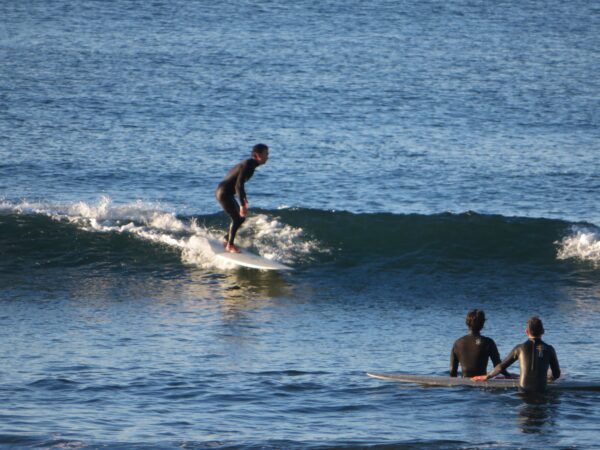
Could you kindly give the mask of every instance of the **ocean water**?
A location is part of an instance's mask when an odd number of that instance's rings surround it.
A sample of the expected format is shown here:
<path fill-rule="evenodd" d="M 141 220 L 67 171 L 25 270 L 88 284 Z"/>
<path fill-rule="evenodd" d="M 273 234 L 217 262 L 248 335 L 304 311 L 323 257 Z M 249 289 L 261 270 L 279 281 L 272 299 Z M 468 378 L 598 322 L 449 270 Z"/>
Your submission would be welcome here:
<path fill-rule="evenodd" d="M 0 1 L 0 448 L 215 448 L 586 449 L 600 446 L 600 399 L 597 391 L 553 392 L 531 400 L 515 392 L 406 386 L 367 378 L 366 371 L 446 374 L 453 340 L 466 333 L 464 318 L 469 308 L 484 308 L 488 319 L 483 333 L 495 339 L 502 356 L 523 339 L 527 317 L 540 314 L 567 379 L 600 381 L 600 95 L 600 6 L 590 1 L 523 0 L 375 1 L 79 1 Z M 246 185 L 251 210 L 237 243 L 264 256 L 294 266 L 290 273 L 262 272 L 220 264 L 209 251 L 204 238 L 221 236 L 228 223 L 213 197 L 218 181 L 260 141 L 270 145 L 270 159 Z"/>

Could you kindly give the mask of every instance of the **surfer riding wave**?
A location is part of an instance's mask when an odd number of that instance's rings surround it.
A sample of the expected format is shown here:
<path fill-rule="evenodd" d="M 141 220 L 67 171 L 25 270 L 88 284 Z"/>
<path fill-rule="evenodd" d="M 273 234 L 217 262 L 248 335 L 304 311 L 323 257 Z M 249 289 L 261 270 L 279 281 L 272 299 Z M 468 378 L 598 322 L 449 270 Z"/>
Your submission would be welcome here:
<path fill-rule="evenodd" d="M 234 243 L 237 232 L 245 220 L 249 205 L 245 190 L 245 183 L 253 176 L 255 169 L 259 166 L 264 164 L 268 161 L 269 150 L 266 144 L 256 144 L 253 148 L 249 159 L 242 161 L 230 170 L 218 186 L 215 193 L 215 197 L 223 209 L 231 218 L 231 222 L 228 233 L 225 237 L 225 249 L 231 253 L 240 253 L 240 250 L 236 247 Z M 238 195 L 239 203 L 235 199 L 236 194 Z"/>

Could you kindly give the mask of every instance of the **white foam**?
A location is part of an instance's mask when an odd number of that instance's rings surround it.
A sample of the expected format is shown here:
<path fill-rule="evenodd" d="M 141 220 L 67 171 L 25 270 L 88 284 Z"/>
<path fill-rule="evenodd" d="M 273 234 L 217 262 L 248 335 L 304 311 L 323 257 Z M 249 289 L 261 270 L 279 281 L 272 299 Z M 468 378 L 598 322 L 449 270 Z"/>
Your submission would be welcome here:
<path fill-rule="evenodd" d="M 557 243 L 558 247 L 558 251 L 557 258 L 562 260 L 569 259 L 574 259 L 584 261 L 592 262 L 596 264 L 600 264 L 600 234 L 597 229 L 593 229 L 589 227 L 573 227 L 571 235 L 567 236 Z"/>
<path fill-rule="evenodd" d="M 234 269 L 236 266 L 232 263 L 220 258 L 215 258 L 206 240 L 198 236 L 193 236 L 187 241 L 187 245 L 182 249 L 182 261 L 187 264 L 194 265 L 205 268 L 217 268 L 221 270 L 227 270 Z"/>
<path fill-rule="evenodd" d="M 328 249 L 323 248 L 317 240 L 311 239 L 307 236 L 301 228 L 293 227 L 283 223 L 277 218 L 273 218 L 263 214 L 259 214 L 251 217 L 247 220 L 240 234 L 242 239 L 240 243 L 241 246 L 253 245 L 263 257 L 282 262 L 286 264 L 291 264 L 295 261 L 302 261 L 309 262 L 316 253 L 329 253 Z"/>

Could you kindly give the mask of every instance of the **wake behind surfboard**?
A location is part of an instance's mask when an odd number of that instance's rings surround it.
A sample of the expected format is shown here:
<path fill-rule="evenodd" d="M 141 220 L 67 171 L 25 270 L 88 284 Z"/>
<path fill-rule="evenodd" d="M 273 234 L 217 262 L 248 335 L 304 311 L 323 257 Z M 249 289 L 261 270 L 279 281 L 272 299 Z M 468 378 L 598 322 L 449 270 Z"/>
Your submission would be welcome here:
<path fill-rule="evenodd" d="M 209 246 L 215 257 L 236 265 L 261 270 L 293 270 L 292 267 L 276 262 L 252 253 L 245 249 L 241 249 L 241 253 L 228 253 L 221 242 L 207 238 Z"/>
<path fill-rule="evenodd" d="M 469 378 L 463 378 L 444 376 L 422 375 L 398 373 L 367 373 L 369 377 L 390 381 L 417 384 L 425 386 L 451 387 L 458 386 L 466 386 L 487 389 L 517 389 L 519 385 L 518 379 L 509 379 L 497 378 L 482 382 L 473 381 Z M 600 382 L 570 381 L 563 381 L 559 380 L 548 384 L 548 389 L 557 390 L 600 390 Z"/>

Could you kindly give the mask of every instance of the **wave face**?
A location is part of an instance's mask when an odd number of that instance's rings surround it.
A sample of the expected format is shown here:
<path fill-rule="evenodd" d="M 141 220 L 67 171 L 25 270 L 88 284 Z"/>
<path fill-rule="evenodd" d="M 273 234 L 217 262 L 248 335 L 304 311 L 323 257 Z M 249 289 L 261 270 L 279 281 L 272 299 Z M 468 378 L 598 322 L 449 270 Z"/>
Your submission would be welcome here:
<path fill-rule="evenodd" d="M 600 231 L 592 224 L 578 224 L 557 220 L 482 215 L 475 213 L 424 215 L 363 214 L 304 209 L 283 209 L 268 211 L 254 211 L 239 235 L 239 243 L 268 258 L 297 266 L 325 264 L 357 265 L 383 261 L 396 267 L 429 265 L 437 269 L 445 267 L 475 267 L 487 261 L 503 264 L 531 264 L 549 267 L 571 262 L 596 267 L 600 264 Z M 162 267 L 188 265 L 221 269 L 232 268 L 215 261 L 203 238 L 220 239 L 227 226 L 227 218 L 222 214 L 189 217 L 166 211 L 159 206 L 140 202 L 124 205 L 113 205 L 109 198 L 103 198 L 96 204 L 78 203 L 65 205 L 25 203 L 15 204 L 5 202 L 0 205 L 0 247 L 4 256 L 1 263 L 2 269 L 9 272 L 29 268 L 87 266 L 112 270 L 131 268 L 158 270 Z"/>

